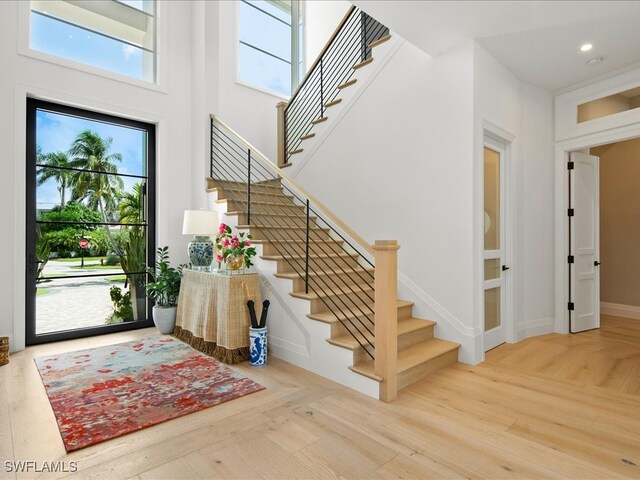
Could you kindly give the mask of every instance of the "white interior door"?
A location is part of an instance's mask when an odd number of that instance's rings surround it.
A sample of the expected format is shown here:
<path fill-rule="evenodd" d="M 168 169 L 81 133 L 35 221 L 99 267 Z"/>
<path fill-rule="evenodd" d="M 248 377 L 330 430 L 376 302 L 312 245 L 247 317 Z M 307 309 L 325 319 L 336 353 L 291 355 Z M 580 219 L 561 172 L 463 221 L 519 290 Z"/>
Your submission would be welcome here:
<path fill-rule="evenodd" d="M 570 176 L 570 205 L 573 210 L 573 216 L 570 216 L 570 256 L 573 256 L 573 263 L 570 263 L 570 302 L 574 304 L 571 314 L 571 332 L 578 332 L 598 328 L 600 324 L 599 252 L 599 158 L 582 153 L 572 152 L 569 159 L 573 162 L 573 169 Z"/>
<path fill-rule="evenodd" d="M 484 280 L 483 284 L 484 294 L 484 351 L 490 350 L 506 341 L 505 313 L 506 298 L 505 277 L 509 268 L 506 264 L 505 231 L 505 157 L 504 150 L 496 145 L 485 145 L 484 152 Z"/>

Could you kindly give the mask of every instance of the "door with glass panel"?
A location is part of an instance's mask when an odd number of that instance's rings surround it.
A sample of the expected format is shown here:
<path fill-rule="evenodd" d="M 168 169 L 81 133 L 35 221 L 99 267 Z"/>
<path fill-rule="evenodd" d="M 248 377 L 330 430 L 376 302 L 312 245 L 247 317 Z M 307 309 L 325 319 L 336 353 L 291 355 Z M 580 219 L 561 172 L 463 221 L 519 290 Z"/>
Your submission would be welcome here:
<path fill-rule="evenodd" d="M 153 125 L 28 98 L 27 105 L 26 292 L 26 321 L 27 343 L 34 344 L 151 326 L 149 303 L 146 298 L 146 266 L 153 262 L 154 249 L 155 187 L 155 130 Z"/>
<path fill-rule="evenodd" d="M 483 283 L 484 297 L 484 351 L 490 350 L 506 341 L 505 314 L 505 299 L 506 295 L 505 278 L 509 268 L 506 263 L 504 198 L 505 186 L 505 159 L 504 150 L 496 145 L 485 144 L 484 151 L 484 279 Z"/>

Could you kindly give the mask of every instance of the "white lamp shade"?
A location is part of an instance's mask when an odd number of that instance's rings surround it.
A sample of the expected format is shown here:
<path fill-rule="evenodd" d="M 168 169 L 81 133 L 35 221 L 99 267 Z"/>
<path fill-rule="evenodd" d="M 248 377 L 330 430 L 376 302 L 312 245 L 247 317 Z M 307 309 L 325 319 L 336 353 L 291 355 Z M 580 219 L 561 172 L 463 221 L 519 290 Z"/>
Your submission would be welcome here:
<path fill-rule="evenodd" d="M 218 232 L 218 220 L 217 213 L 213 211 L 195 210 L 185 210 L 184 217 L 182 235 L 212 235 Z"/>

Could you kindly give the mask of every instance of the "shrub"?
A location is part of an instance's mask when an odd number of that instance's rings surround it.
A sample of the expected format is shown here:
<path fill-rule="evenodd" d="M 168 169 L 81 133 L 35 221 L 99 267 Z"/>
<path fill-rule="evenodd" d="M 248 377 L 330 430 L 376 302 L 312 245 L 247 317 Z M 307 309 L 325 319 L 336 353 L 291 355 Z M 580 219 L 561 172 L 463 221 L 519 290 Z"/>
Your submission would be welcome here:
<path fill-rule="evenodd" d="M 108 266 L 115 266 L 119 264 L 120 262 L 120 257 L 111 253 L 109 254 L 108 254 L 104 264 Z"/>
<path fill-rule="evenodd" d="M 48 212 L 40 213 L 38 220 L 45 221 L 70 222 L 86 223 L 89 222 L 102 222 L 102 217 L 100 213 L 78 202 L 73 201 L 66 204 L 64 208 L 56 207 L 52 210 Z M 43 223 L 41 226 L 42 233 L 65 230 L 69 228 L 69 225 L 60 225 Z M 96 228 L 92 226 L 90 229 Z M 82 231 L 77 232 L 82 234 Z M 76 230 L 82 230 L 78 228 Z"/>

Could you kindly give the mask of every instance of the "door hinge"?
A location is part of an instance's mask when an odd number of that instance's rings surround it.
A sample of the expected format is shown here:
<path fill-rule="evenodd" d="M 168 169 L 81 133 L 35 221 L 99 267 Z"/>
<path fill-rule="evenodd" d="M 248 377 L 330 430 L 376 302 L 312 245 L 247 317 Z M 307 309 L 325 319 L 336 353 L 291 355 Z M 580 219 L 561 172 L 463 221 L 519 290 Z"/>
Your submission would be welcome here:
<path fill-rule="evenodd" d="M 573 255 L 569 255 L 568 258 L 568 262 L 569 264 L 573 264 L 575 259 Z"/>
<path fill-rule="evenodd" d="M 569 302 L 568 305 L 568 309 L 569 311 L 573 311 L 574 309 L 574 304 L 573 302 Z"/>
<path fill-rule="evenodd" d="M 575 214 L 575 210 L 573 208 L 569 208 L 568 211 L 568 215 L 569 217 L 573 217 Z"/>
<path fill-rule="evenodd" d="M 575 166 L 574 162 L 573 161 L 569 161 L 567 164 L 567 169 L 569 170 L 573 170 Z"/>

